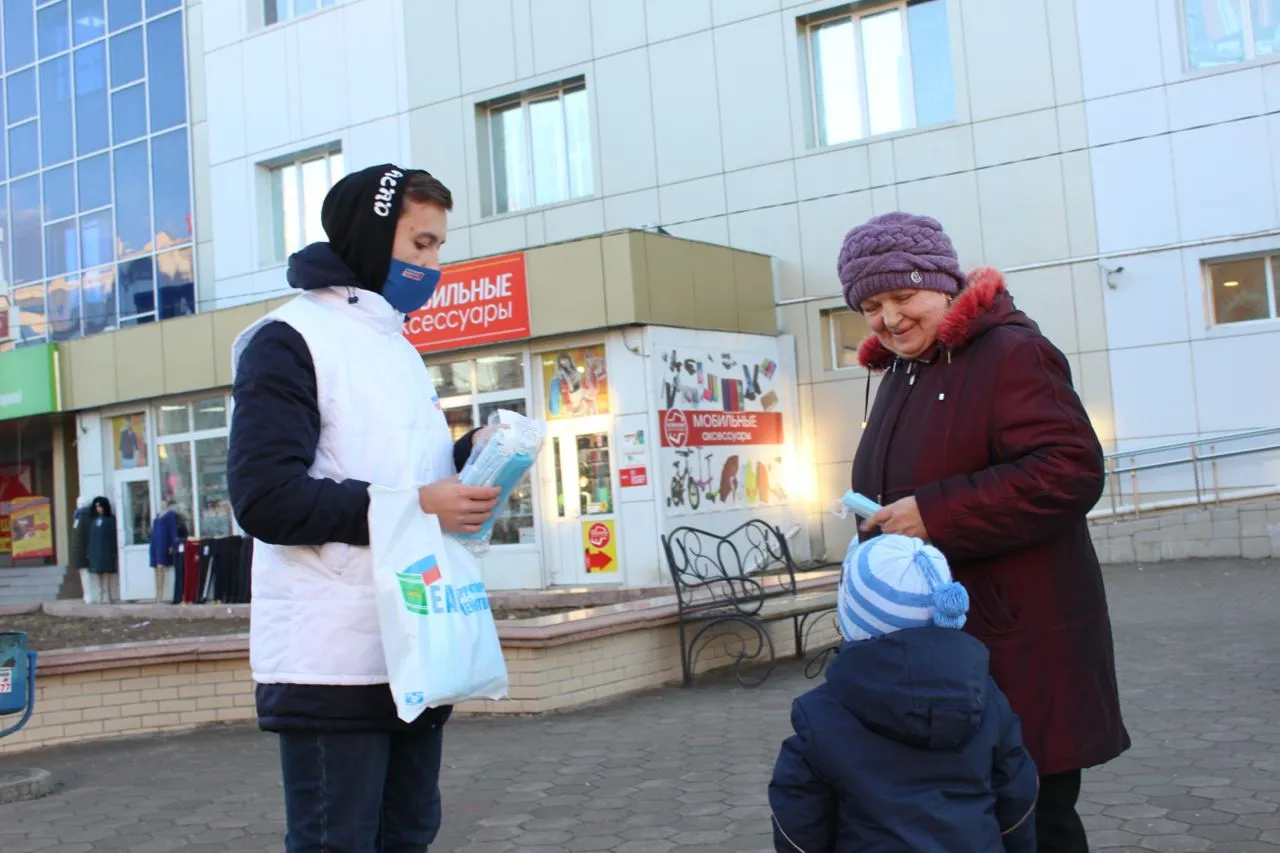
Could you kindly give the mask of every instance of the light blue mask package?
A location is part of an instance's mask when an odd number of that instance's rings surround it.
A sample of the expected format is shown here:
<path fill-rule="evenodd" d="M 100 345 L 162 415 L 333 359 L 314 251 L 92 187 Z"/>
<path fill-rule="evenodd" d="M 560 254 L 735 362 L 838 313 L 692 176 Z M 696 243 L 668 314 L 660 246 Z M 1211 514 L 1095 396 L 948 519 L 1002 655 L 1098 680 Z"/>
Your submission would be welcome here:
<path fill-rule="evenodd" d="M 512 492 L 532 466 L 545 439 L 546 425 L 544 421 L 531 419 L 510 410 L 499 410 L 490 417 L 488 426 L 503 425 L 484 446 L 474 450 L 459 476 L 460 482 L 465 485 L 496 487 L 502 489 L 495 515 L 476 533 L 453 534 L 462 544 L 474 553 L 484 553 L 489 547 L 495 522 L 506 511 L 508 500 Z"/>

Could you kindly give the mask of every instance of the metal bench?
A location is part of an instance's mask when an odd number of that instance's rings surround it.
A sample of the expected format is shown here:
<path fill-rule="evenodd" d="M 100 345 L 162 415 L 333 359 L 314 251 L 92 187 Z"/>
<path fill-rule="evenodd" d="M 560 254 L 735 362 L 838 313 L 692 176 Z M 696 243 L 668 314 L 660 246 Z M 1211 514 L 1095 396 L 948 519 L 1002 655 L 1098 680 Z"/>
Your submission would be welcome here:
<path fill-rule="evenodd" d="M 788 543 L 780 530 L 761 520 L 751 520 L 723 536 L 693 527 L 679 527 L 661 539 L 678 600 L 678 618 L 683 684 L 690 687 L 699 655 L 716 639 L 723 639 L 738 683 L 749 688 L 763 683 L 774 670 L 777 652 L 767 626 L 771 621 L 793 620 L 797 658 L 803 658 L 807 636 L 822 614 L 836 612 L 835 590 L 798 591 L 796 569 Z M 754 662 L 768 665 L 750 676 L 745 668 Z"/>
<path fill-rule="evenodd" d="M 27 649 L 27 635 L 23 632 L 0 632 L 0 718 L 22 715 L 16 724 L 0 730 L 0 738 L 16 733 L 28 723 L 34 711 L 35 699 L 36 652 Z"/>

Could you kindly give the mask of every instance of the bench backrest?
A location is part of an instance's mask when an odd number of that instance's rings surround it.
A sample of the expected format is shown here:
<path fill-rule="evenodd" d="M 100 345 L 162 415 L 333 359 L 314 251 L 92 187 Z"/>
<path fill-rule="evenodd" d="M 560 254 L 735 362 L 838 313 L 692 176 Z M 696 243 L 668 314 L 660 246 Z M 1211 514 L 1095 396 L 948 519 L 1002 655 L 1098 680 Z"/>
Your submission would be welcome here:
<path fill-rule="evenodd" d="M 681 611 L 758 602 L 771 596 L 794 594 L 796 590 L 795 565 L 787 542 L 779 529 L 755 518 L 723 536 L 688 526 L 676 528 L 662 539 L 668 565 L 678 598 Z"/>

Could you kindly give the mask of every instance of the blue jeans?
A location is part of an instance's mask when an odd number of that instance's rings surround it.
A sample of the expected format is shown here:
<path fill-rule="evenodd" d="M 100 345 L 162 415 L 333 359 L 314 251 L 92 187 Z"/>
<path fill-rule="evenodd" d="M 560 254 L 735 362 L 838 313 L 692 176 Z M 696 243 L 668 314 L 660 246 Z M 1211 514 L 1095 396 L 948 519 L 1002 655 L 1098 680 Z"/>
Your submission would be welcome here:
<path fill-rule="evenodd" d="M 439 831 L 442 816 L 439 778 L 442 756 L 442 726 L 415 733 L 339 732 L 328 733 L 286 732 L 280 735 L 287 826 L 286 849 L 289 853 L 425 853 Z"/>

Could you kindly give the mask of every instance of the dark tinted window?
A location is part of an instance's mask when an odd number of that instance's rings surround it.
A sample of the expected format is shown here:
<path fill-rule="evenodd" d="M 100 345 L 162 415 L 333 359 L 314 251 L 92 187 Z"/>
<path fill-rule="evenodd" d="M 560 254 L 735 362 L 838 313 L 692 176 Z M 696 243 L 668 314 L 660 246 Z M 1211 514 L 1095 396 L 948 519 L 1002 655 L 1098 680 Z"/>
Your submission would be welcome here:
<path fill-rule="evenodd" d="M 129 257 L 151 249 L 151 233 L 150 200 L 147 147 L 146 143 L 138 143 L 114 151 L 114 177 L 117 239 L 121 257 Z M 123 276 L 119 282 L 124 286 Z"/>
<path fill-rule="evenodd" d="M 6 80 L 6 88 L 8 112 L 8 119 L 10 123 L 15 123 L 35 116 L 37 112 L 37 96 L 36 73 L 34 67 L 15 74 L 9 75 Z"/>
<path fill-rule="evenodd" d="M 105 153 L 78 162 L 79 179 L 79 209 L 83 211 L 96 209 L 110 204 L 111 198 L 110 167 L 110 155 Z"/>
<path fill-rule="evenodd" d="M 9 130 L 10 170 L 11 175 L 15 176 L 33 172 L 39 168 L 39 143 L 38 122 L 32 121 Z"/>
<path fill-rule="evenodd" d="M 39 78 L 40 83 L 42 159 L 46 165 L 57 164 L 71 159 L 74 155 L 74 139 L 72 115 L 71 70 L 71 56 L 65 55 L 41 63 Z"/>
<path fill-rule="evenodd" d="M 148 80 L 150 95 L 151 131 L 160 131 L 186 122 L 186 95 L 182 25 L 182 15 L 173 14 L 147 24 Z"/>
<path fill-rule="evenodd" d="M 110 74 L 112 87 L 119 87 L 143 78 L 145 73 L 144 56 L 144 36 L 142 28 L 135 28 L 110 38 Z"/>
<path fill-rule="evenodd" d="M 104 149 L 110 143 L 109 134 L 108 101 L 106 71 L 106 45 L 102 41 L 76 51 L 74 61 L 75 83 L 76 147 L 80 155 Z"/>
<path fill-rule="evenodd" d="M 3 21 L 5 69 L 10 70 L 31 64 L 36 59 L 35 42 L 35 18 L 32 0 L 3 0 Z"/>
<path fill-rule="evenodd" d="M 114 261 L 112 244 L 113 240 L 113 224 L 110 210 L 102 210 L 79 217 L 82 266 L 93 267 L 110 263 Z"/>
<path fill-rule="evenodd" d="M 72 0 L 72 23 L 74 42 L 78 45 L 104 34 L 106 21 L 104 11 L 103 0 Z"/>
<path fill-rule="evenodd" d="M 40 9 L 37 14 L 37 24 L 39 55 L 43 58 L 68 50 L 71 44 L 68 3 L 64 0 Z"/>
<path fill-rule="evenodd" d="M 113 32 L 140 21 L 142 17 L 141 0 L 108 0 L 108 21 L 110 29 Z"/>
<path fill-rule="evenodd" d="M 191 209 L 188 158 L 187 132 L 184 128 L 152 139 L 152 164 L 156 242 L 157 248 L 191 239 Z"/>
<path fill-rule="evenodd" d="M 43 276 L 43 262 L 40 199 L 40 181 L 37 175 L 14 182 L 10 185 L 13 240 L 12 246 L 14 284 L 21 284 L 40 280 Z"/>
<path fill-rule="evenodd" d="M 75 184 L 74 167 L 70 164 L 46 171 L 43 176 L 44 190 L 44 221 L 51 221 L 70 216 L 75 213 Z"/>
<path fill-rule="evenodd" d="M 114 144 L 121 144 L 145 135 L 147 125 L 145 95 L 145 85 L 140 83 L 112 94 L 112 134 Z"/>

